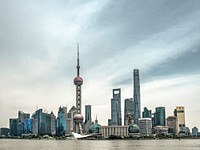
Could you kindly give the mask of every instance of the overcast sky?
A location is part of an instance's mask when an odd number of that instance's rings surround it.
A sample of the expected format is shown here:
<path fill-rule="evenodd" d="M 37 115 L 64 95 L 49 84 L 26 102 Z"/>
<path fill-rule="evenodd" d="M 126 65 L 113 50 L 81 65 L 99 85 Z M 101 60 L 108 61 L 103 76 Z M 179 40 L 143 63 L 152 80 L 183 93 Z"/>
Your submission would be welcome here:
<path fill-rule="evenodd" d="M 76 45 L 79 41 L 80 50 L 81 75 L 84 81 L 82 88 L 82 111 L 84 115 L 85 104 L 92 104 L 92 116 L 94 121 L 96 114 L 100 124 L 107 125 L 107 119 L 110 118 L 110 107 L 112 95 L 112 89 L 117 88 L 121 88 L 122 96 L 122 108 L 124 108 L 124 99 L 133 97 L 133 86 L 132 81 L 133 73 L 133 69 L 140 69 L 141 95 L 142 111 L 145 106 L 154 112 L 156 107 L 162 106 L 166 107 L 166 115 L 173 115 L 174 108 L 179 105 L 185 106 L 186 120 L 186 126 L 192 127 L 196 126 L 200 128 L 200 32 L 200 0 L 153 0 L 149 1 L 145 0 L 102 0 L 98 1 L 80 0 L 62 0 L 58 1 L 50 0 L 0 0 L 0 127 L 9 127 L 9 118 L 16 118 L 18 109 L 31 114 L 38 108 L 42 108 L 49 112 L 52 110 L 57 117 L 58 106 L 67 106 L 68 110 L 75 104 L 75 86 L 72 79 L 76 76 Z"/>

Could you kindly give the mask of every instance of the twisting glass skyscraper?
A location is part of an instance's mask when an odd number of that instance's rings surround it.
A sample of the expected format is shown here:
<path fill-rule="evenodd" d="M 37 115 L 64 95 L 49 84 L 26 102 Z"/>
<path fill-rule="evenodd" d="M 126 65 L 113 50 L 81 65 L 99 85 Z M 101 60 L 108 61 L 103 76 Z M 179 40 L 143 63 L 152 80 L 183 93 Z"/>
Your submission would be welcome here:
<path fill-rule="evenodd" d="M 139 69 L 134 69 L 133 73 L 134 87 L 134 97 L 133 95 L 134 99 L 134 123 L 138 124 L 138 120 L 141 116 L 141 109 L 140 94 L 140 88 L 139 73 Z"/>

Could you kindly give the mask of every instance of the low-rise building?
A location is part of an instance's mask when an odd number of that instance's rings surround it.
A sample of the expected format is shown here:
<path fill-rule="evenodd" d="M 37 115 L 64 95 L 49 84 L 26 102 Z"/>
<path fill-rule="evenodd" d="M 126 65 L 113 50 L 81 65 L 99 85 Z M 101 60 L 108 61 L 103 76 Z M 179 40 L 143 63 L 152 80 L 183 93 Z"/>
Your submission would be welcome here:
<path fill-rule="evenodd" d="M 128 126 L 101 126 L 101 133 L 103 137 L 107 138 L 112 135 L 124 137 L 127 137 L 128 135 Z"/>
<path fill-rule="evenodd" d="M 192 130 L 192 135 L 193 137 L 197 137 L 198 135 L 198 128 L 197 127 L 193 127 Z"/>
<path fill-rule="evenodd" d="M 168 133 L 168 127 L 166 126 L 155 126 L 153 129 L 155 134 L 158 135 L 167 135 Z"/>
<path fill-rule="evenodd" d="M 6 136 L 7 137 L 9 135 L 10 129 L 8 128 L 0 128 L 0 136 Z"/>
<path fill-rule="evenodd" d="M 152 122 L 151 118 L 141 118 L 138 120 L 138 124 L 140 132 L 140 136 L 150 136 L 152 133 Z"/>

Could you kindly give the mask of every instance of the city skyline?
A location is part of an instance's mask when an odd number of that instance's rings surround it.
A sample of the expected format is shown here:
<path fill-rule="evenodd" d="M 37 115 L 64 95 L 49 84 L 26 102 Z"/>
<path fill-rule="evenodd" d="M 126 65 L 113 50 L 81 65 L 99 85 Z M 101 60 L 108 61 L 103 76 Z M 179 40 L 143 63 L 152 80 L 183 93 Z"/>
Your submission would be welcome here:
<path fill-rule="evenodd" d="M 18 110 L 31 113 L 35 111 L 37 107 L 52 111 L 56 114 L 57 110 L 60 105 L 65 106 L 69 109 L 75 104 L 75 88 L 73 84 L 73 79 L 76 74 L 75 65 L 76 67 L 76 43 L 80 42 L 81 60 L 81 74 L 84 78 L 84 84 L 82 87 L 82 110 L 86 104 L 92 105 L 92 117 L 93 121 L 97 113 L 100 125 L 107 124 L 107 119 L 111 117 L 110 110 L 110 100 L 112 97 L 112 89 L 121 88 L 121 107 L 123 112 L 124 99 L 133 97 L 133 92 L 132 70 L 138 68 L 140 73 L 141 111 L 145 107 L 154 111 L 155 107 L 166 106 L 166 116 L 173 115 L 173 111 L 176 106 L 185 106 L 185 124 L 191 128 L 195 126 L 200 127 L 200 123 L 198 120 L 200 111 L 199 107 L 200 71 L 199 67 L 200 61 L 200 50 L 199 46 L 200 32 L 199 10 L 200 2 L 195 0 L 178 2 L 178 0 L 172 2 L 155 0 L 150 2 L 138 1 L 127 1 L 115 2 L 110 0 L 98 2 L 64 1 L 57 2 L 51 1 L 46 2 L 32 1 L 27 2 L 23 1 L 0 1 L 0 16 L 1 20 L 0 33 L 0 107 L 0 127 L 8 127 L 8 118 L 15 117 Z"/>

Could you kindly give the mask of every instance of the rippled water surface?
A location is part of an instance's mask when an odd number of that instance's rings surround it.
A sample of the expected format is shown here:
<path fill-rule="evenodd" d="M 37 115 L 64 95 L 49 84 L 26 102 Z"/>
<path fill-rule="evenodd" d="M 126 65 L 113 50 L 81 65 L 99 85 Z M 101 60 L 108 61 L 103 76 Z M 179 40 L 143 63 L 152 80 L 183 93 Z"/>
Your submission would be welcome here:
<path fill-rule="evenodd" d="M 200 150 L 200 140 L 190 140 L 192 139 L 184 140 L 132 140 L 26 140 L 6 139 L 0 139 L 0 150 L 123 150 L 128 149 L 149 150 Z"/>

